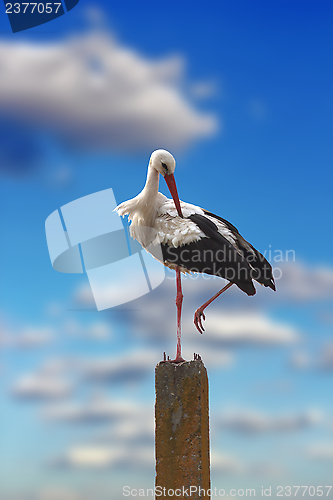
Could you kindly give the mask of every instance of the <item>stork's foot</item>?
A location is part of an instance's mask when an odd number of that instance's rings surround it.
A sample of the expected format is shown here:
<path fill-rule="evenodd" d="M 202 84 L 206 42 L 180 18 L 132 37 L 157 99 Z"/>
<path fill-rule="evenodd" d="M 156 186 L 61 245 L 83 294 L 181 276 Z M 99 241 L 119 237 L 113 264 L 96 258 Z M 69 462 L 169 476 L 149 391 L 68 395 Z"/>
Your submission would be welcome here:
<path fill-rule="evenodd" d="M 173 360 L 169 360 L 169 362 L 177 364 L 177 363 L 181 363 L 186 361 L 180 356 L 175 356 L 177 357 Z"/>
<path fill-rule="evenodd" d="M 165 351 L 164 354 L 164 358 L 162 362 L 177 363 L 175 364 L 184 362 L 187 360 L 184 360 L 181 356 L 177 355 L 175 359 L 173 360 L 172 361 L 168 355 L 167 357 Z"/>
<path fill-rule="evenodd" d="M 194 323 L 198 331 L 202 334 L 205 330 L 201 321 L 206 319 L 202 308 L 198 308 L 195 312 L 194 317 Z"/>

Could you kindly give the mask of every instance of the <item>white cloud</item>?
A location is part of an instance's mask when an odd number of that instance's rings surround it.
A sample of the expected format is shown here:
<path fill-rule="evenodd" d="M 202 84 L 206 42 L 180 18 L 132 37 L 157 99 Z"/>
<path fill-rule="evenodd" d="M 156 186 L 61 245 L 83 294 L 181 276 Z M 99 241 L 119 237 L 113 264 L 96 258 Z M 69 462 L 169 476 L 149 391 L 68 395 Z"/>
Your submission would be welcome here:
<path fill-rule="evenodd" d="M 258 463 L 253 465 L 250 469 L 251 475 L 257 477 L 261 480 L 264 478 L 277 478 L 281 479 L 281 476 L 285 475 L 287 471 L 279 464 L 273 463 Z"/>
<path fill-rule="evenodd" d="M 154 450 L 153 446 L 140 446 L 135 448 L 122 445 L 97 445 L 89 444 L 87 445 L 79 445 L 71 447 L 64 455 L 55 458 L 50 461 L 50 465 L 71 468 L 84 468 L 101 469 L 117 467 L 135 468 L 140 469 L 153 468 L 154 464 Z"/>
<path fill-rule="evenodd" d="M 326 343 L 318 360 L 316 364 L 317 367 L 323 370 L 333 370 L 333 341 L 331 341 Z"/>
<path fill-rule="evenodd" d="M 149 348 L 127 352 L 116 357 L 108 357 L 88 358 L 79 362 L 79 368 L 84 377 L 89 380 L 95 381 L 115 383 L 127 383 L 134 384 L 141 381 L 145 377 L 153 376 L 153 368 L 157 363 L 163 359 L 163 354 L 160 348 L 156 347 L 155 349 Z M 193 359 L 194 352 L 197 352 L 200 348 L 200 354 L 204 360 L 207 366 L 213 367 L 217 366 L 221 368 L 229 367 L 233 362 L 233 356 L 228 352 L 221 349 L 213 349 L 208 346 L 201 345 L 190 339 L 185 344 L 183 355 L 189 360 Z"/>
<path fill-rule="evenodd" d="M 271 432 L 287 432 L 313 426 L 321 422 L 322 416 L 320 412 L 316 410 L 312 410 L 299 414 L 273 415 L 268 415 L 255 411 L 244 410 L 240 411 L 230 411 L 221 417 L 218 421 L 218 425 L 224 428 L 230 429 L 234 431 L 249 434 L 253 434 Z"/>
<path fill-rule="evenodd" d="M 196 333 L 192 333 L 192 339 L 188 338 L 184 339 L 182 351 L 184 359 L 190 360 L 194 358 L 194 353 L 199 354 L 205 365 L 208 370 L 216 368 L 223 369 L 227 369 L 233 366 L 235 359 L 234 354 L 224 349 L 224 346 L 219 346 L 207 345 L 205 341 L 202 337 L 195 337 Z"/>
<path fill-rule="evenodd" d="M 221 297 L 222 308 L 218 309 L 216 303 L 206 310 L 205 333 L 200 336 L 193 323 L 193 317 L 195 309 L 210 296 L 214 294 L 223 281 L 217 278 L 207 280 L 199 276 L 197 279 L 183 278 L 184 305 L 182 316 L 182 336 L 183 356 L 187 359 L 193 359 L 193 353 L 199 353 L 208 368 L 222 367 L 226 368 L 233 364 L 234 356 L 232 349 L 246 345 L 271 347 L 280 346 L 289 346 L 297 342 L 300 338 L 300 334 L 297 329 L 289 324 L 274 320 L 258 309 L 249 310 L 244 308 L 244 302 L 240 298 L 242 293 L 235 289 L 230 297 Z M 174 304 L 175 288 L 174 280 L 169 278 L 169 272 L 166 278 L 160 287 L 145 296 L 130 303 L 130 307 L 126 308 L 126 320 L 130 323 L 129 330 L 133 336 L 147 341 L 156 348 L 150 350 L 151 362 L 156 364 L 163 357 L 163 351 L 167 351 L 172 360 L 176 338 L 176 308 Z M 110 379 L 120 373 L 119 369 L 134 373 L 140 364 L 145 372 L 145 366 L 139 359 L 135 360 L 134 353 L 133 366 L 125 359 L 116 364 L 113 360 L 106 361 L 103 367 L 99 360 L 95 371 L 97 375 L 100 366 L 101 378 L 110 368 Z M 76 300 L 80 297 L 79 302 L 87 305 L 91 296 L 90 291 L 84 287 L 76 291 Z M 240 304 L 236 309 L 235 303 L 239 300 Z M 174 344 L 170 348 L 171 340 Z M 233 305 L 229 307 L 231 300 Z"/>
<path fill-rule="evenodd" d="M 311 369 L 317 371 L 333 371 L 333 341 L 329 341 L 325 342 L 320 352 L 314 354 L 313 352 L 309 353 L 305 352 L 306 351 L 297 352 L 292 356 L 291 361 L 291 367 L 298 369 Z"/>
<path fill-rule="evenodd" d="M 56 466 L 74 468 L 91 468 L 100 469 L 118 467 L 133 468 L 153 468 L 154 462 L 154 410 L 152 406 L 142 403 L 137 403 L 131 400 L 106 399 L 105 397 L 97 396 L 84 405 L 61 405 L 51 407 L 47 413 L 49 417 L 67 421 L 71 420 L 85 422 L 95 421 L 100 422 L 109 422 L 109 425 L 98 430 L 89 443 L 72 446 L 64 453 L 52 459 L 49 464 Z"/>
<path fill-rule="evenodd" d="M 295 329 L 289 325 L 277 322 L 272 320 L 261 313 L 250 313 L 242 311 L 234 311 L 229 313 L 225 311 L 221 312 L 214 310 L 207 314 L 207 318 L 205 324 L 206 333 L 205 334 L 207 342 L 215 342 L 223 344 L 232 344 L 236 345 L 241 344 L 267 345 L 276 344 L 290 344 L 294 342 L 298 339 L 298 335 Z M 189 330 L 193 330 L 192 322 L 185 322 L 185 328 Z"/>
<path fill-rule="evenodd" d="M 92 307 L 96 308 L 96 306 L 93 294 L 91 289 L 89 285 L 85 284 L 83 284 L 78 287 L 74 292 L 74 302 L 85 307 Z"/>
<path fill-rule="evenodd" d="M 95 439 L 96 442 L 120 444 L 126 446 L 134 446 L 146 444 L 154 445 L 154 440 L 155 418 L 153 406 L 147 405 L 141 407 L 139 412 L 128 414 L 117 420 L 109 427 L 97 433 Z"/>
<path fill-rule="evenodd" d="M 276 264 L 281 269 L 282 273 L 281 279 L 277 280 L 277 295 L 285 300 L 299 302 L 304 302 L 323 299 L 329 300 L 333 298 L 333 269 L 329 267 L 311 267 L 303 263 L 293 262 L 292 263 Z"/>
<path fill-rule="evenodd" d="M 101 322 L 96 322 L 92 324 L 87 327 L 87 335 L 91 338 L 97 340 L 107 340 L 111 338 L 112 336 L 111 330 L 111 326 L 109 324 L 99 321 Z"/>
<path fill-rule="evenodd" d="M 17 398 L 28 399 L 36 399 L 61 398 L 69 395 L 72 391 L 72 386 L 68 381 L 61 378 L 48 375 L 44 373 L 38 374 L 28 374 L 21 377 L 19 379 L 13 386 L 10 393 Z"/>
<path fill-rule="evenodd" d="M 216 472 L 224 474 L 237 473 L 241 473 L 245 471 L 245 465 L 236 458 L 222 453 L 213 449 L 210 454 L 212 472 Z"/>
<path fill-rule="evenodd" d="M 75 422 L 87 423 L 116 421 L 127 417 L 135 413 L 140 413 L 144 411 L 142 406 L 128 399 L 119 400 L 117 399 L 110 399 L 100 394 L 94 394 L 87 402 L 83 403 L 70 402 L 65 404 L 50 405 L 43 410 L 42 415 L 45 419 L 52 421 L 69 422 L 77 423 Z"/>
<path fill-rule="evenodd" d="M 52 319 L 61 316 L 61 315 L 64 311 L 64 305 L 57 301 L 51 301 L 46 305 L 45 310 L 48 316 L 52 318 Z"/>
<path fill-rule="evenodd" d="M 194 311 L 202 302 L 215 293 L 219 285 L 224 283 L 224 280 L 217 279 L 207 279 L 198 276 L 194 279 L 188 278 L 183 278 L 183 287 L 184 299 L 182 316 L 184 347 L 187 343 L 187 355 L 193 356 L 193 352 L 199 352 L 204 349 L 209 350 L 206 354 L 211 356 L 218 361 L 217 356 L 226 363 L 232 361 L 224 349 L 226 345 L 242 345 L 246 344 L 263 345 L 289 345 L 299 340 L 299 332 L 293 326 L 272 319 L 257 309 L 251 310 L 243 308 L 244 303 L 240 298 L 242 293 L 236 290 L 230 292 L 230 296 L 226 296 L 219 299 L 224 308 L 217 309 L 217 303 L 206 310 L 205 332 L 201 337 L 193 324 Z M 166 339 L 170 338 L 170 332 L 175 331 L 176 315 L 176 307 L 174 306 L 175 288 L 174 280 L 167 277 L 159 288 L 130 304 L 132 309 L 127 311 L 127 317 L 131 324 L 131 329 L 134 335 L 160 343 Z M 86 286 L 76 293 L 76 298 L 82 294 L 88 299 L 89 295 Z M 232 299 L 233 307 L 227 309 L 225 304 L 230 305 Z M 223 348 L 223 354 L 218 352 L 216 348 Z M 239 307 L 234 307 L 239 300 Z M 216 343 L 212 349 L 211 343 Z"/>
<path fill-rule="evenodd" d="M 328 266 L 315 266 L 302 262 L 273 262 L 274 256 L 273 250 L 272 266 L 276 268 L 276 293 L 255 283 L 257 294 L 253 297 L 249 297 L 234 286 L 219 298 L 216 303 L 228 306 L 238 304 L 245 307 L 247 305 L 253 308 L 257 308 L 267 304 L 279 304 L 283 302 L 307 303 L 312 301 L 321 300 L 333 300 L 333 268 Z M 216 277 L 212 277 L 205 275 L 193 275 L 183 278 L 184 288 L 186 292 L 186 296 L 197 301 L 206 300 L 227 282 Z M 174 281 L 169 274 L 167 281 L 175 288 Z"/>
<path fill-rule="evenodd" d="M 121 382 L 136 381 L 152 372 L 152 367 L 159 361 L 159 357 L 157 350 L 151 350 L 138 350 L 119 355 L 116 357 L 101 357 L 93 359 L 92 358 L 81 362 L 81 369 L 84 375 L 90 379 L 97 380 L 101 380 L 113 382 Z"/>
<path fill-rule="evenodd" d="M 97 437 L 98 441 L 109 441 L 118 442 L 122 444 L 127 443 L 134 445 L 140 443 L 151 443 L 153 446 L 154 440 L 154 413 L 152 408 L 140 417 L 136 415 L 131 418 L 126 418 L 118 421 L 109 429 L 100 433 Z"/>
<path fill-rule="evenodd" d="M 197 110 L 183 92 L 184 59 L 179 57 L 153 61 L 128 48 L 124 47 L 110 35 L 95 32 L 84 36 L 60 41 L 44 43 L 1 41 L 0 46 L 0 64 L 1 70 L 0 93 L 0 105 L 4 112 L 23 123 L 49 130 L 67 142 L 76 143 L 82 146 L 96 146 L 114 150 L 150 150 L 162 145 L 167 148 L 178 148 L 200 138 L 211 135 L 217 130 L 217 121 L 215 117 Z"/>
<path fill-rule="evenodd" d="M 31 491 L 19 493 L 5 494 L 1 494 L 1 500 L 91 500 L 91 498 L 101 498 L 99 494 L 100 492 L 94 491 L 93 495 L 90 495 L 90 493 L 80 493 L 68 488 L 59 486 L 47 486 L 38 491 Z M 107 498 L 103 496 L 103 500 Z"/>
<path fill-rule="evenodd" d="M 18 335 L 14 341 L 14 345 L 23 348 L 29 348 L 36 347 L 50 343 L 54 340 L 54 330 L 50 327 L 31 327 L 25 329 Z"/>
<path fill-rule="evenodd" d="M 312 445 L 308 448 L 307 453 L 309 457 L 314 459 L 321 460 L 333 460 L 333 443 L 320 443 Z"/>
<path fill-rule="evenodd" d="M 7 347 L 15 347 L 24 349 L 28 349 L 43 346 L 50 343 L 54 341 L 54 330 L 50 327 L 39 326 L 37 327 L 26 327 L 16 332 L 6 329 L 1 330 L 0 335 L 0 345 Z"/>
<path fill-rule="evenodd" d="M 212 279 L 206 279 L 197 275 L 193 278 L 183 278 L 183 288 L 184 298 L 182 318 L 182 334 L 183 356 L 187 359 L 193 359 L 193 353 L 199 353 L 208 368 L 227 367 L 233 363 L 234 355 L 231 349 L 246 345 L 271 347 L 280 346 L 289 346 L 297 342 L 300 338 L 300 332 L 292 325 L 271 318 L 259 309 L 263 305 L 259 297 L 257 303 L 255 298 L 243 297 L 244 294 L 235 288 L 229 291 L 206 310 L 205 333 L 200 336 L 192 322 L 195 309 L 222 286 L 225 281 L 218 278 Z M 149 341 L 150 346 L 156 346 L 156 350 L 151 351 L 152 356 L 151 361 L 156 362 L 161 359 L 164 351 L 172 358 L 174 354 L 170 347 L 170 343 L 176 341 L 176 308 L 174 304 L 175 291 L 175 284 L 174 279 L 170 279 L 171 273 L 167 272 L 166 277 L 162 285 L 147 295 L 130 303 L 126 310 L 126 320 L 130 323 L 129 330 L 132 335 L 140 339 Z M 83 287 L 75 292 L 75 299 L 81 304 L 88 305 L 91 299 L 90 289 Z M 116 372 L 121 368 L 121 363 L 113 365 L 110 359 L 110 369 Z M 136 360 L 132 372 L 140 361 Z M 270 290 L 265 290 L 269 294 L 276 296 Z M 247 298 L 247 307 L 244 306 Z"/>
<path fill-rule="evenodd" d="M 54 357 L 52 358 L 46 358 L 42 363 L 38 371 L 42 376 L 58 376 L 62 374 L 67 371 L 75 370 L 78 366 L 78 362 L 77 358 L 71 357 Z"/>
<path fill-rule="evenodd" d="M 78 322 L 74 320 L 69 320 L 64 323 L 63 328 L 64 332 L 75 337 L 82 338 L 86 338 L 99 341 L 106 341 L 112 339 L 112 329 L 110 324 L 104 321 L 96 321 L 89 324 L 83 324 Z"/>
<path fill-rule="evenodd" d="M 118 448 L 119 449 L 112 449 L 111 447 L 93 446 L 78 446 L 70 449 L 67 453 L 64 460 L 70 466 L 85 467 L 89 466 L 98 468 L 108 466 L 114 463 L 115 459 L 119 458 L 120 454 L 122 457 L 122 450 Z"/>
<path fill-rule="evenodd" d="M 58 487 L 49 487 L 45 488 L 36 495 L 36 500 L 83 500 L 88 498 L 84 497 L 80 494 L 66 488 Z"/>
<path fill-rule="evenodd" d="M 290 360 L 290 364 L 292 368 L 301 369 L 306 369 L 312 366 L 312 361 L 310 355 L 304 351 L 299 351 L 297 352 L 296 352 L 292 355 Z"/>

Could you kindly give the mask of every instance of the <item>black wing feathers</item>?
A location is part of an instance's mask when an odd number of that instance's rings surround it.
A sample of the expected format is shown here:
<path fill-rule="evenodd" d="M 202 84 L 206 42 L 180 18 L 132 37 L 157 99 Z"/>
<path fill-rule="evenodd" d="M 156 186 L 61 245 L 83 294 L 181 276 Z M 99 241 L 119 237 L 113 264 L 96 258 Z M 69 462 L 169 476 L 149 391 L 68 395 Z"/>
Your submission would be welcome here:
<path fill-rule="evenodd" d="M 164 260 L 182 266 L 190 271 L 204 273 L 219 276 L 228 280 L 236 284 L 242 290 L 249 295 L 254 295 L 256 291 L 250 276 L 251 269 L 243 256 L 239 254 L 229 241 L 224 238 L 218 231 L 217 226 L 211 221 L 205 217 L 199 214 L 195 214 L 188 217 L 205 233 L 207 237 L 179 247 L 170 247 L 167 245 L 162 245 L 162 251 Z"/>
<path fill-rule="evenodd" d="M 237 228 L 232 224 L 228 221 L 224 219 L 223 218 L 205 210 L 204 209 L 204 213 L 209 216 L 215 218 L 225 224 L 232 232 L 236 234 L 240 234 Z"/>
<path fill-rule="evenodd" d="M 266 260 L 264 256 L 242 237 L 236 227 L 234 226 L 228 221 L 214 214 L 207 211 L 204 211 L 205 214 L 214 218 L 215 218 L 225 224 L 234 234 L 236 238 L 239 249 L 243 252 L 244 257 L 249 264 L 255 271 L 252 276 L 254 280 L 267 287 L 269 287 L 275 291 L 276 289 L 271 267 L 270 263 Z"/>
<path fill-rule="evenodd" d="M 260 252 L 259 252 L 242 237 L 235 226 L 224 219 L 209 212 L 205 211 L 205 214 L 225 224 L 235 237 L 236 245 L 234 246 L 223 236 L 218 232 L 218 228 L 211 220 L 204 216 L 199 214 L 194 214 L 189 217 L 203 232 L 206 236 L 197 241 L 178 247 L 173 247 L 166 244 L 162 245 L 163 260 L 178 265 L 193 272 L 205 273 L 222 277 L 234 283 L 243 291 L 249 295 L 254 295 L 256 292 L 252 279 L 275 290 L 275 286 L 271 266 Z"/>

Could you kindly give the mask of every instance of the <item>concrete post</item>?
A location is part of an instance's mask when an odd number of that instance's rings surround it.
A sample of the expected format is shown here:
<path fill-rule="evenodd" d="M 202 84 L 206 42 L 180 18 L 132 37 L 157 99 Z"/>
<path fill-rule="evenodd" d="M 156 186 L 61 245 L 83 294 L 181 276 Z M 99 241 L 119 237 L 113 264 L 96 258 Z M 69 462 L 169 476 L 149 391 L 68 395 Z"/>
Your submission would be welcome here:
<path fill-rule="evenodd" d="M 192 486 L 190 499 L 207 498 L 207 491 L 210 487 L 209 429 L 208 379 L 206 369 L 200 358 L 192 361 L 175 364 L 171 362 L 161 362 L 156 366 L 155 373 L 156 400 L 155 409 L 156 430 L 155 435 L 156 461 L 156 487 L 165 488 L 165 498 L 169 489 L 176 490 L 181 490 L 180 498 L 187 498 L 183 490 Z M 205 489 L 205 494 L 201 491 Z"/>

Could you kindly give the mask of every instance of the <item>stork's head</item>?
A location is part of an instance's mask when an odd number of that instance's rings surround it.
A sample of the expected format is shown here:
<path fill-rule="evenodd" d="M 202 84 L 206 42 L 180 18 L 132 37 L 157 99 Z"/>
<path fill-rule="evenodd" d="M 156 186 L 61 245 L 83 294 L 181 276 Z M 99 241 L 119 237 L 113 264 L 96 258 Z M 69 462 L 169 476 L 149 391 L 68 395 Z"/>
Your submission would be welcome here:
<path fill-rule="evenodd" d="M 149 165 L 151 167 L 158 171 L 162 176 L 169 175 L 174 173 L 176 163 L 174 158 L 171 153 L 162 149 L 154 151 L 151 155 Z"/>
<path fill-rule="evenodd" d="M 178 213 L 180 217 L 183 217 L 174 177 L 174 173 L 176 164 L 174 157 L 167 150 L 160 149 L 153 152 L 150 158 L 149 167 L 154 169 L 164 177 L 169 189 L 175 204 Z"/>

